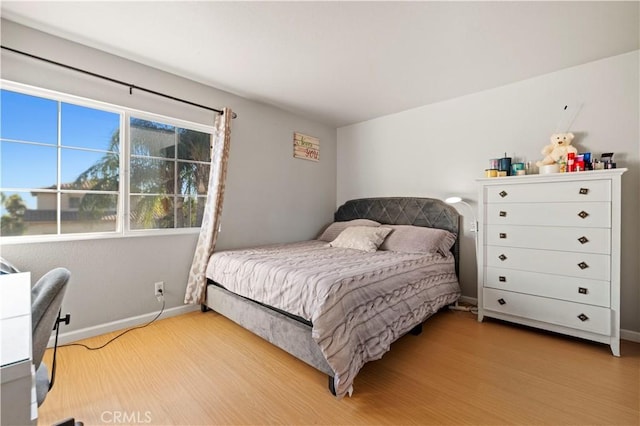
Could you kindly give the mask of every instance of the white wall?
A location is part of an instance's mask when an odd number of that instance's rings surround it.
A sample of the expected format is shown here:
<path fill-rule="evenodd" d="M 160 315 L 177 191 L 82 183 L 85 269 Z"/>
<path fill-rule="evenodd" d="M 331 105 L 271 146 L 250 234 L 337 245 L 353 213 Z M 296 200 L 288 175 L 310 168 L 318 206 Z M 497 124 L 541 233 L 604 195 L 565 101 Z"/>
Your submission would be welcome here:
<path fill-rule="evenodd" d="M 331 127 L 185 79 L 3 20 L 2 25 L 2 45 L 14 48 L 212 107 L 230 106 L 239 116 L 232 124 L 231 149 L 221 233 L 217 248 L 231 248 L 265 243 L 294 241 L 312 238 L 332 218 L 336 203 L 336 129 Z M 165 281 L 167 309 L 182 306 L 186 281 L 197 237 L 192 235 L 119 238 L 48 243 L 2 245 L 2 255 L 22 269 L 31 271 L 34 279 L 56 266 L 66 266 L 72 273 L 72 280 L 63 304 L 64 311 L 72 313 L 72 325 L 64 330 L 70 332 L 97 326 L 96 332 L 104 331 L 104 324 L 158 311 L 159 306 L 152 293 L 154 281 Z M 3 51 L 1 77 L 6 79 L 205 124 L 213 124 L 212 113 L 136 91 L 131 97 L 127 88 Z M 294 130 L 320 138 L 321 159 L 319 163 L 292 158 Z"/>
<path fill-rule="evenodd" d="M 602 152 L 613 151 L 619 167 L 630 168 L 623 177 L 622 250 L 622 301 L 621 320 L 623 329 L 640 332 L 640 299 L 639 224 L 640 166 L 639 52 L 635 51 L 487 91 L 387 116 L 338 129 L 338 205 L 348 199 L 373 196 L 422 196 L 443 198 L 454 193 L 470 200 L 477 212 L 477 186 L 475 181 L 489 165 L 489 159 L 507 155 L 526 161 L 542 159 L 541 151 L 562 119 L 564 105 L 578 103 L 583 105 L 571 129 L 576 135 L 575 144 L 580 152 L 591 151 L 598 159 Z M 467 231 L 463 236 L 461 260 L 461 281 L 464 296 L 477 297 L 473 235 Z M 470 211 L 459 207 L 466 220 L 465 229 L 469 229 Z"/>

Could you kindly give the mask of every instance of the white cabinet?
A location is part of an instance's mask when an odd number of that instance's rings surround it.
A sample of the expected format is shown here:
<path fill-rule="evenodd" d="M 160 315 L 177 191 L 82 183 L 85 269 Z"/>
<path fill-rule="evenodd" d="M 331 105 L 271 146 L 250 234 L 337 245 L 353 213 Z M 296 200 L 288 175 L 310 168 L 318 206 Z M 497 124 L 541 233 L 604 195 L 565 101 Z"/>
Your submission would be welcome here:
<path fill-rule="evenodd" d="M 477 179 L 480 185 L 479 204 L 478 265 L 478 321 L 486 316 L 609 344 L 614 355 L 619 357 L 620 317 L 620 215 L 621 177 L 626 169 Z"/>
<path fill-rule="evenodd" d="M 0 355 L 1 397 L 0 424 L 5 425 L 28 425 L 35 424 L 37 416 L 37 404 L 35 394 L 34 368 L 32 362 L 31 285 L 30 272 L 0 275 Z"/>

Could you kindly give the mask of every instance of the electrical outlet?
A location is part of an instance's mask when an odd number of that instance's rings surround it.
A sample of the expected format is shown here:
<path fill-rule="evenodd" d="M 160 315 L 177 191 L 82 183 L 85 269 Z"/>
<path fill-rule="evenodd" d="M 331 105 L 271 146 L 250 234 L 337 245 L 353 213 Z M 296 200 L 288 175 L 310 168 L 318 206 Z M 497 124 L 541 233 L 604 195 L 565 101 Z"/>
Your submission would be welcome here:
<path fill-rule="evenodd" d="M 156 282 L 154 285 L 154 294 L 160 302 L 161 301 L 162 301 L 164 297 L 164 282 L 160 281 L 162 282 Z"/>

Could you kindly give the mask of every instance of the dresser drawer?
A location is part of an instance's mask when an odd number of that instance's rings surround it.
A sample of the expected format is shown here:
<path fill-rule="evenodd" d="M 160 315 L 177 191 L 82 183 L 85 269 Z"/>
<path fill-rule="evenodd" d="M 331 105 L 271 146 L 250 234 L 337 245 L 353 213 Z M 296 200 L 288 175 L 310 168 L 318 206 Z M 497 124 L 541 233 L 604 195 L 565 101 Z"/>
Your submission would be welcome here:
<path fill-rule="evenodd" d="M 484 263 L 486 266 L 552 274 L 570 276 L 587 279 L 606 281 L 610 281 L 610 256 L 606 255 L 587 253 L 580 253 L 506 247 L 494 246 L 486 246 Z"/>
<path fill-rule="evenodd" d="M 488 203 L 505 203 L 538 202 L 542 203 L 557 202 L 591 202 L 595 201 L 606 202 L 611 201 L 611 188 L 609 180 L 598 180 L 596 181 L 571 181 L 565 182 L 543 183 L 511 184 L 486 186 L 485 191 L 485 201 Z"/>
<path fill-rule="evenodd" d="M 610 254 L 610 229 L 606 228 L 550 227 L 508 225 L 486 225 L 484 232 L 485 243 L 489 245 L 539 249 L 605 254 Z"/>
<path fill-rule="evenodd" d="M 601 281 L 572 277 L 491 267 L 486 267 L 484 273 L 484 287 L 518 292 L 587 304 L 610 308 L 610 283 L 606 281 Z"/>
<path fill-rule="evenodd" d="M 591 202 L 587 203 L 528 203 L 506 204 L 487 204 L 486 209 L 485 224 L 523 225 L 538 226 L 583 227 L 592 227 L 609 228 L 611 224 L 611 204 L 604 202 Z"/>
<path fill-rule="evenodd" d="M 517 293 L 501 290 L 486 288 L 483 291 L 483 305 L 485 309 L 544 322 L 605 335 L 611 335 L 611 313 L 610 309 L 597 306 L 588 305 L 536 296 Z M 490 316 L 490 313 L 485 313 Z"/>

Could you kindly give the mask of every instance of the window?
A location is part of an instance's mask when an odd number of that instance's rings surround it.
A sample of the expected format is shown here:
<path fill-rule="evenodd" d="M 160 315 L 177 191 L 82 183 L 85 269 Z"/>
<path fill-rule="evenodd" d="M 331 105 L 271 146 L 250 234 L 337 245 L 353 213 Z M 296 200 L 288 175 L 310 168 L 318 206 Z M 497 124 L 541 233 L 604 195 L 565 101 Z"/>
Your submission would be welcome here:
<path fill-rule="evenodd" d="M 131 229 L 200 227 L 202 221 L 209 174 L 211 135 L 206 133 L 173 126 L 159 122 L 130 117 L 130 160 L 131 170 L 129 190 L 130 197 L 129 202 L 131 214 Z"/>
<path fill-rule="evenodd" d="M 200 226 L 206 198 L 213 128 L 41 90 L 3 83 L 0 101 L 0 148 L 1 236 L 6 237 L 103 233 L 113 234 L 157 230 L 196 228 Z"/>

